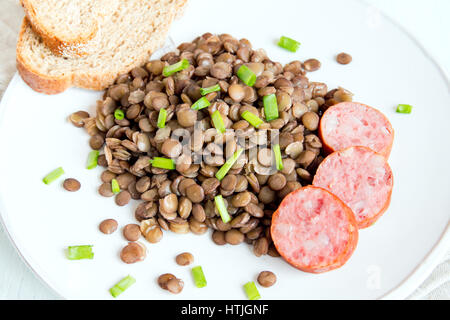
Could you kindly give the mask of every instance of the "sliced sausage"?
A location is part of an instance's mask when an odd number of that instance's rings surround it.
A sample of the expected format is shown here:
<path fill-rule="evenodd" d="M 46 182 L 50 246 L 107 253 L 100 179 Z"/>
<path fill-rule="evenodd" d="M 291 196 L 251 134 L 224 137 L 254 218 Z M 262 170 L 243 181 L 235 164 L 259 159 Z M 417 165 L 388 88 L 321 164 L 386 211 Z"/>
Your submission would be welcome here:
<path fill-rule="evenodd" d="M 353 212 L 341 200 L 327 190 L 313 186 L 308 186 L 296 190 L 286 196 L 272 217 L 271 234 L 274 243 L 277 250 L 286 261 L 295 267 L 303 271 L 313 273 L 321 273 L 338 268 L 345 264 L 355 250 L 358 239 L 358 230 L 356 221 Z"/>
<path fill-rule="evenodd" d="M 390 167 L 383 156 L 374 152 L 370 149 L 366 147 L 352 147 L 347 149 L 333 153 L 326 158 L 320 165 L 314 178 L 313 185 L 327 189 L 341 199 L 346 205 L 352 209 L 360 229 L 371 226 L 386 210 L 389 206 L 393 187 L 393 175 Z"/>
<path fill-rule="evenodd" d="M 365 146 L 371 148 L 372 150 L 381 154 L 387 159 L 390 154 L 394 138 L 394 131 L 390 122 L 381 112 L 364 104 L 352 102 L 343 102 L 335 105 L 329 108 L 323 115 L 320 122 L 319 132 L 325 151 L 330 153 L 336 151 L 342 150 L 354 146 Z"/>

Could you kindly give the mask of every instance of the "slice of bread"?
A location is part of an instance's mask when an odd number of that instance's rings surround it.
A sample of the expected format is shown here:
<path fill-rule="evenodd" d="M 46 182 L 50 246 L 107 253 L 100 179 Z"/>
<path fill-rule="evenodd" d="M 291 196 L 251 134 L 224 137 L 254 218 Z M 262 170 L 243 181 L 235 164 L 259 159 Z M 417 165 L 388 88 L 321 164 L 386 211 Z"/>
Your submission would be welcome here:
<path fill-rule="evenodd" d="M 55 55 L 59 55 L 67 57 L 77 57 L 89 54 L 92 47 L 88 42 L 93 39 L 98 31 L 100 19 L 107 19 L 113 14 L 119 3 L 119 0 L 20 0 L 30 24 L 34 31 L 40 35 L 43 41 Z"/>
<path fill-rule="evenodd" d="M 144 64 L 149 58 L 151 54 L 163 45 L 172 22 L 183 10 L 187 0 L 120 0 L 118 7 L 113 15 L 99 24 L 99 29 L 90 44 L 95 46 L 93 53 L 87 56 L 76 58 L 66 58 L 54 55 L 37 34 L 32 29 L 28 21 L 25 18 L 18 38 L 16 57 L 18 70 L 24 81 L 34 90 L 48 94 L 57 94 L 72 86 L 96 90 L 104 89 L 113 83 L 119 74 L 126 73 L 135 67 Z"/>

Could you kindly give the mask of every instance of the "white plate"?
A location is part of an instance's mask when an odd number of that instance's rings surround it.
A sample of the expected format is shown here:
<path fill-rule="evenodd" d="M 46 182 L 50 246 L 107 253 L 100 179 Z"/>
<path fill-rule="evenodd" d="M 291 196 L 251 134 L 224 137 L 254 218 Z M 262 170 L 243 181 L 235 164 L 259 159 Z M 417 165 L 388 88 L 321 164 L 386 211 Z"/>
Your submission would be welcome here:
<path fill-rule="evenodd" d="M 309 75 L 312 80 L 326 82 L 331 87 L 342 86 L 356 93 L 355 100 L 377 107 L 387 115 L 396 130 L 396 138 L 390 161 L 395 177 L 395 187 L 390 208 L 374 227 L 360 231 L 360 240 L 356 252 L 345 266 L 338 270 L 319 275 L 303 273 L 291 267 L 282 260 L 269 257 L 256 258 L 248 245 L 217 247 L 208 236 L 166 234 L 158 245 L 148 245 L 149 254 L 144 262 L 127 266 L 117 257 L 125 243 L 120 230 L 108 237 L 97 230 L 99 222 L 106 218 L 115 218 L 122 225 L 134 222 L 133 214 L 136 203 L 124 208 L 117 207 L 113 200 L 100 197 L 97 193 L 101 169 L 87 171 L 84 167 L 89 150 L 87 134 L 67 123 L 66 118 L 73 111 L 89 108 L 92 112 L 101 93 L 75 89 L 53 96 L 38 94 L 27 87 L 16 74 L 1 103 L 0 118 L 1 155 L 0 160 L 0 211 L 3 222 L 12 240 L 27 263 L 48 285 L 64 298 L 109 299 L 108 289 L 125 275 L 132 274 L 138 282 L 119 299 L 246 299 L 241 285 L 253 279 L 261 270 L 273 270 L 279 278 L 275 287 L 260 290 L 263 299 L 341 299 L 404 298 L 423 281 L 449 246 L 448 223 L 450 214 L 450 149 L 446 146 L 450 133 L 449 85 L 444 75 L 416 42 L 385 17 L 377 15 L 362 3 L 354 1 L 200 1 L 192 0 L 185 16 L 172 27 L 171 35 L 175 42 L 188 41 L 205 32 L 226 33 L 250 39 L 255 47 L 264 47 L 273 60 L 285 62 L 315 57 L 322 61 L 322 69 Z M 202 289 L 194 288 L 190 274 L 190 267 L 178 267 L 174 261 L 175 254 L 189 250 L 196 258 L 195 265 L 202 265 L 209 285 Z M 48 187 L 41 182 L 42 177 L 58 166 L 63 166 L 67 176 L 81 180 L 82 189 L 76 194 L 65 192 L 61 186 L 63 178 Z M 161 290 L 154 281 L 164 272 L 170 272 L 185 280 L 183 293 L 175 296 Z M 91 261 L 68 261 L 63 254 L 65 246 L 93 243 L 96 258 Z M 284 51 L 276 46 L 276 41 L 282 34 L 302 41 L 301 49 L 295 54 Z M 347 51 L 355 58 L 349 66 L 342 66 L 334 61 L 335 53 Z M 415 106 L 410 116 L 395 113 L 395 105 L 405 103 Z"/>

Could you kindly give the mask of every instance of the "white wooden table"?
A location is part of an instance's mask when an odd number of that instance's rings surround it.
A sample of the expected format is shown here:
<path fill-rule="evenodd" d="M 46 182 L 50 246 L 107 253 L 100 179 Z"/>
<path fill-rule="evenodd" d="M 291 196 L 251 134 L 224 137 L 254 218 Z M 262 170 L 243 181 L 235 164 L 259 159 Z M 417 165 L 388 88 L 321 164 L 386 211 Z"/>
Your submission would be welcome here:
<path fill-rule="evenodd" d="M 450 69 L 450 47 L 448 43 L 450 27 L 450 21 L 447 16 L 450 11 L 450 0 L 364 0 L 373 6 L 374 13 L 379 9 L 399 23 L 416 38 L 437 61 L 445 71 L 448 78 Z M 21 259 L 19 255 L 13 247 L 0 225 L 0 299 L 59 299 L 58 295 L 51 290 L 36 277 L 28 268 Z M 11 63 L 11 61 L 4 61 L 0 60 L 0 63 Z M 343 6 L 346 2 L 343 0 Z M 0 41 L 3 41 L 0 36 Z M 445 297 L 450 299 L 450 296 Z"/>

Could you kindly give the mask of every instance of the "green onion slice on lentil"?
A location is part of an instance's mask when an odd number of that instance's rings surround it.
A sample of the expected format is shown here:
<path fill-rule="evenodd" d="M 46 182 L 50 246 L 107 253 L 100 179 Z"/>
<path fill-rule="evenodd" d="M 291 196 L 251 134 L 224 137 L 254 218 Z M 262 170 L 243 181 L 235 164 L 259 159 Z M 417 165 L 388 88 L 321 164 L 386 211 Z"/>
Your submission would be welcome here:
<path fill-rule="evenodd" d="M 275 94 L 269 94 L 271 95 L 264 96 L 263 99 L 264 111 L 265 117 L 267 121 L 271 121 L 279 118 L 277 99 Z"/>
<path fill-rule="evenodd" d="M 273 151 L 275 155 L 276 166 L 279 171 L 283 170 L 283 166 L 281 153 L 280 146 L 281 145 L 277 144 L 273 146 Z"/>
<path fill-rule="evenodd" d="M 166 77 L 168 77 L 177 72 L 187 69 L 190 65 L 188 60 L 186 59 L 184 59 L 174 64 L 164 67 L 163 71 L 163 75 Z"/>
<path fill-rule="evenodd" d="M 238 70 L 237 75 L 241 81 L 245 83 L 247 85 L 252 87 L 255 84 L 256 80 L 256 76 L 254 72 L 249 68 L 245 65 L 242 65 Z"/>
<path fill-rule="evenodd" d="M 123 112 L 121 109 L 116 109 L 114 113 L 114 115 L 115 119 L 119 120 L 123 120 L 125 116 L 124 110 Z"/>
<path fill-rule="evenodd" d="M 226 223 L 230 222 L 231 220 L 231 218 L 227 210 L 227 208 L 225 205 L 222 195 L 217 195 L 219 196 L 215 196 L 214 201 L 215 201 L 215 205 L 217 209 L 218 210 L 223 222 Z"/>
<path fill-rule="evenodd" d="M 211 117 L 215 128 L 216 128 L 219 133 L 225 133 L 226 131 L 225 125 L 222 117 L 219 111 L 217 109 L 212 115 Z"/>
<path fill-rule="evenodd" d="M 165 126 L 167 116 L 167 112 L 166 109 L 160 109 L 160 111 L 158 117 L 157 124 L 158 128 L 164 128 Z"/>
<path fill-rule="evenodd" d="M 253 113 L 249 111 L 246 111 L 241 114 L 241 117 L 248 122 L 254 127 L 257 128 L 262 124 L 265 122 L 257 116 L 253 114 Z"/>
<path fill-rule="evenodd" d="M 43 178 L 43 182 L 48 185 L 57 179 L 65 173 L 62 167 L 59 167 L 51 172 Z"/>
<path fill-rule="evenodd" d="M 132 285 L 137 281 L 131 276 L 129 274 L 128 276 L 122 279 L 109 290 L 112 296 L 115 298 L 121 294 Z"/>
<path fill-rule="evenodd" d="M 246 293 L 249 300 L 259 300 L 261 297 L 255 284 L 252 280 L 251 282 L 249 282 L 244 285 L 244 289 Z"/>
<path fill-rule="evenodd" d="M 399 104 L 397 107 L 397 108 L 396 112 L 398 113 L 409 114 L 412 112 L 412 107 L 411 105 L 403 104 Z"/>
<path fill-rule="evenodd" d="M 167 158 L 158 157 L 154 157 L 150 162 L 153 167 L 158 168 L 170 170 L 174 170 L 175 168 L 175 164 L 174 160 Z"/>
<path fill-rule="evenodd" d="M 210 102 L 206 97 L 202 97 L 194 103 L 191 107 L 191 109 L 198 110 L 200 110 L 208 107 L 209 105 L 210 107 Z"/>
<path fill-rule="evenodd" d="M 112 179 L 111 182 L 111 189 L 112 189 L 111 191 L 115 194 L 121 193 L 119 192 L 121 191 L 118 181 L 116 179 Z"/>
<path fill-rule="evenodd" d="M 244 150 L 244 149 L 241 148 L 235 152 L 226 162 L 218 171 L 215 176 L 220 181 L 223 179 L 234 164 L 238 159 Z"/>
<path fill-rule="evenodd" d="M 200 91 L 201 95 L 204 96 L 210 93 L 220 91 L 221 89 L 220 85 L 218 84 L 215 85 L 207 88 L 201 88 Z"/>
<path fill-rule="evenodd" d="M 96 168 L 98 164 L 99 151 L 97 150 L 93 150 L 89 153 L 88 157 L 87 164 L 86 168 L 90 170 Z"/>
<path fill-rule="evenodd" d="M 92 251 L 92 245 L 82 245 L 78 246 L 69 246 L 68 249 L 68 256 L 67 256 L 69 260 L 70 260 L 93 259 L 94 255 Z"/>
<path fill-rule="evenodd" d="M 194 280 L 194 282 L 197 288 L 202 288 L 206 286 L 207 284 L 207 282 L 201 266 L 197 266 L 193 268 L 192 269 L 192 273 Z"/>
<path fill-rule="evenodd" d="M 296 52 L 298 49 L 300 45 L 301 44 L 297 41 L 288 37 L 282 36 L 279 41 L 278 44 L 281 48 L 283 48 L 292 52 Z"/>

